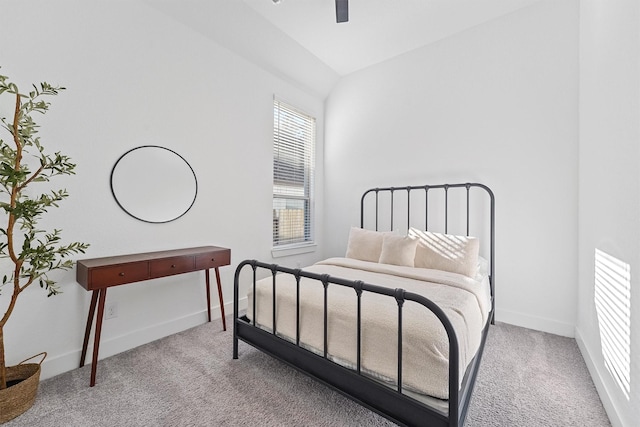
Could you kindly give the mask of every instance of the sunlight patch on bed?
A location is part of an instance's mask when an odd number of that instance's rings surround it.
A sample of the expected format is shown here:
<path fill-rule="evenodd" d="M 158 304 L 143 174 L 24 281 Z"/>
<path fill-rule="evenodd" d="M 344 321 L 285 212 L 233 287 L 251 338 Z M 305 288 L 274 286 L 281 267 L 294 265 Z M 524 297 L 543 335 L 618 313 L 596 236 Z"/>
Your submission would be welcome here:
<path fill-rule="evenodd" d="M 631 278 L 630 265 L 596 248 L 595 253 L 595 304 L 599 324 L 602 350 L 606 367 L 627 399 L 630 397 L 631 325 Z"/>

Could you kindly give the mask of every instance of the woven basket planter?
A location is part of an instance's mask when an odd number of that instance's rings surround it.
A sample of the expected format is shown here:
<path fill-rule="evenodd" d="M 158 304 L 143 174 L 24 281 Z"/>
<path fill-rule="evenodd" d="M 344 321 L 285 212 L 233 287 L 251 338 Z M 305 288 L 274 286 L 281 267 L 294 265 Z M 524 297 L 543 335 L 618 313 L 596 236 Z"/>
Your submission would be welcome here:
<path fill-rule="evenodd" d="M 35 400 L 39 383 L 41 368 L 41 364 L 46 356 L 45 352 L 25 360 L 17 365 L 6 368 L 7 382 L 14 384 L 0 391 L 0 423 L 4 423 L 20 415 L 29 409 L 33 404 Z M 40 363 L 23 363 L 42 354 L 43 358 Z"/>

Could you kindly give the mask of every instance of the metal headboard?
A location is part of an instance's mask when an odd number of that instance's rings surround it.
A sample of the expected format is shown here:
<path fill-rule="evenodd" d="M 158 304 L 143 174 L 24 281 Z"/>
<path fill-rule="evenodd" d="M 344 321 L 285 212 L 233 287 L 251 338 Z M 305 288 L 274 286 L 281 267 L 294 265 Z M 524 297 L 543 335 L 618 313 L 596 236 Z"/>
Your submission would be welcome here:
<path fill-rule="evenodd" d="M 495 199 L 492 190 L 484 184 L 476 183 L 460 183 L 458 184 L 448 184 L 373 188 L 364 192 L 361 199 L 361 207 L 360 224 L 361 228 L 365 228 L 365 200 L 369 197 L 375 197 L 375 230 L 379 230 L 381 209 L 387 208 L 389 230 L 393 231 L 397 216 L 394 220 L 395 206 L 394 194 L 401 193 L 406 193 L 406 223 L 407 229 L 411 226 L 413 217 L 417 217 L 416 210 L 424 216 L 419 220 L 424 220 L 424 229 L 429 231 L 429 215 L 430 209 L 429 204 L 430 198 L 436 190 L 444 192 L 443 210 L 444 234 L 449 231 L 449 206 L 450 202 L 449 191 L 466 191 L 466 235 L 470 237 L 470 219 L 476 212 L 471 210 L 470 194 L 475 189 L 484 190 L 485 196 L 489 196 L 490 204 L 489 237 L 489 275 L 491 287 L 491 294 L 495 299 Z M 416 203 L 412 206 L 412 193 L 424 193 L 424 205 L 416 208 Z M 389 194 L 388 198 L 381 200 L 380 194 Z"/>

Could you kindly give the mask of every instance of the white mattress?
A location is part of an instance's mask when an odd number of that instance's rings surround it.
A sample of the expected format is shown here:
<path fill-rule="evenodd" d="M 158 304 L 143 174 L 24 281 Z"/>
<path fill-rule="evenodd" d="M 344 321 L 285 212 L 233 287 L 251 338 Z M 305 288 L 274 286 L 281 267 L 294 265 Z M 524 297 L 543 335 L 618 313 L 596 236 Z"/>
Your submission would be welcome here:
<path fill-rule="evenodd" d="M 488 278 L 478 281 L 459 274 L 427 269 L 389 265 L 344 258 L 332 258 L 308 267 L 305 271 L 364 282 L 393 289 L 398 288 L 425 296 L 437 304 L 445 313 L 451 322 L 458 338 L 460 353 L 460 381 L 468 364 L 476 354 L 481 341 L 482 332 L 491 308 L 490 288 Z M 403 307 L 403 390 L 441 399 L 448 399 L 448 364 L 449 346 L 446 332 L 440 322 L 427 308 L 408 300 Z M 398 308 L 394 298 L 364 292 L 362 298 L 362 347 L 361 360 L 362 372 L 393 387 L 397 381 L 397 326 Z M 355 369 L 357 350 L 357 300 L 355 290 L 331 283 L 328 288 L 328 358 L 344 366 Z M 302 346 L 319 354 L 323 354 L 324 342 L 324 289 L 320 281 L 302 278 L 300 289 L 301 298 L 300 341 Z M 276 332 L 282 337 L 295 342 L 296 330 L 296 296 L 295 277 L 287 274 L 278 274 L 276 283 Z M 272 330 L 272 276 L 256 283 L 256 324 L 267 330 Z M 249 290 L 247 316 L 251 319 L 253 312 L 253 294 Z"/>

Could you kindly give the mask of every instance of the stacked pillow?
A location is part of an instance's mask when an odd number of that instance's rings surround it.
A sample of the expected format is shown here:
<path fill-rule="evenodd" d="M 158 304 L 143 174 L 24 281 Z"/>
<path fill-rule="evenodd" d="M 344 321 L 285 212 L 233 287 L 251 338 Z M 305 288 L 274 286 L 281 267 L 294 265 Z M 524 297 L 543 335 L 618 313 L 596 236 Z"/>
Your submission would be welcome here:
<path fill-rule="evenodd" d="M 365 261 L 396 265 L 443 270 L 475 278 L 478 272 L 479 252 L 479 240 L 474 237 L 460 236 L 423 231 L 415 228 L 410 228 L 407 236 L 398 235 L 391 232 L 380 232 L 352 227 L 349 236 L 346 257 Z"/>

